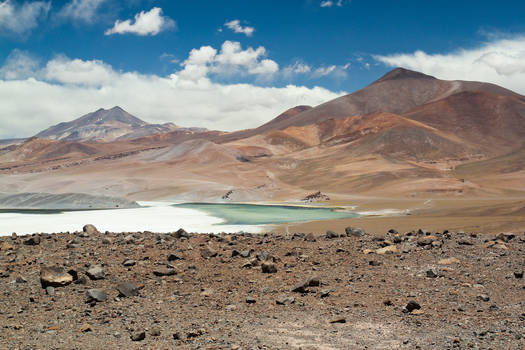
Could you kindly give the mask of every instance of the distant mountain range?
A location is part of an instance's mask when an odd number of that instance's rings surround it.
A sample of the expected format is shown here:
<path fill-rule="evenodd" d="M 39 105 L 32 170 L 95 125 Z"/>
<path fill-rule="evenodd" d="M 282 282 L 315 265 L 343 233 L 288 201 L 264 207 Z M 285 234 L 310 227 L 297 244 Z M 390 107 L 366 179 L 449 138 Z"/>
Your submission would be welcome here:
<path fill-rule="evenodd" d="M 108 195 L 133 193 L 133 199 L 168 197 L 200 199 L 220 198 L 228 191 L 234 191 L 227 197 L 235 200 L 303 198 L 305 193 L 321 190 L 331 196 L 356 194 L 379 196 L 490 196 L 525 195 L 525 163 L 523 156 L 525 149 L 525 97 L 493 84 L 465 81 L 447 81 L 398 67 L 363 89 L 314 107 L 300 106 L 289 109 L 269 122 L 257 128 L 232 132 L 210 131 L 197 128 L 179 128 L 173 124 L 148 124 L 117 107 L 107 110 L 101 109 L 71 122 L 58 124 L 24 142 L 0 148 L 0 173 L 39 172 L 38 188 L 25 181 L 23 187 L 29 191 L 53 191 L 57 177 L 64 176 L 62 191 L 116 191 Z M 43 184 L 48 173 L 48 186 Z"/>
<path fill-rule="evenodd" d="M 102 108 L 96 111 L 69 122 L 62 122 L 36 134 L 35 137 L 45 139 L 71 141 L 102 141 L 106 142 L 137 138 L 159 133 L 164 133 L 181 129 L 173 123 L 157 124 L 149 124 L 138 118 L 130 114 L 118 106 L 116 106 L 108 110 Z M 195 131 L 202 131 L 202 128 L 191 128 Z"/>

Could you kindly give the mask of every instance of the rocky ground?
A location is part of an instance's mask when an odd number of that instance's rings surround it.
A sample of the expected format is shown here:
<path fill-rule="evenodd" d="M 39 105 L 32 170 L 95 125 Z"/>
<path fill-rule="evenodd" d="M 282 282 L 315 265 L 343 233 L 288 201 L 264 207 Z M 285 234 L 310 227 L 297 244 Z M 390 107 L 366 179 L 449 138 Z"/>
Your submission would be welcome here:
<path fill-rule="evenodd" d="M 322 234 L 216 235 L 188 234 L 182 230 L 171 234 L 139 233 L 99 233 L 93 226 L 86 226 L 82 232 L 0 238 L 0 348 L 7 349 L 525 349 L 525 233 L 484 235 L 456 232 L 410 232 L 366 233 L 358 229 Z"/>

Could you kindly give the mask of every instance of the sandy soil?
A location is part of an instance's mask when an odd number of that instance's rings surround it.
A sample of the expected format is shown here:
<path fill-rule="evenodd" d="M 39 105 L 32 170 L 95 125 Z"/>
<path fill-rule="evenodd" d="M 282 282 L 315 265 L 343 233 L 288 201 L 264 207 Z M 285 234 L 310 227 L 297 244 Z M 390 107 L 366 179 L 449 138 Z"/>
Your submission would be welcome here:
<path fill-rule="evenodd" d="M 340 231 L 349 226 L 362 227 L 366 230 L 385 234 L 390 228 L 395 228 L 401 231 L 407 231 L 418 228 L 436 231 L 450 230 L 470 232 L 525 232 L 525 199 L 434 199 L 430 200 L 418 199 L 384 199 L 376 198 L 356 197 L 352 199 L 342 199 L 326 202 L 319 205 L 328 205 L 349 207 L 354 206 L 356 212 L 378 212 L 377 216 L 373 215 L 360 218 L 300 223 L 275 226 L 271 229 L 275 232 L 306 232 L 323 233 L 328 229 Z M 388 215 L 380 215 L 384 209 L 408 210 L 410 214 Z"/>

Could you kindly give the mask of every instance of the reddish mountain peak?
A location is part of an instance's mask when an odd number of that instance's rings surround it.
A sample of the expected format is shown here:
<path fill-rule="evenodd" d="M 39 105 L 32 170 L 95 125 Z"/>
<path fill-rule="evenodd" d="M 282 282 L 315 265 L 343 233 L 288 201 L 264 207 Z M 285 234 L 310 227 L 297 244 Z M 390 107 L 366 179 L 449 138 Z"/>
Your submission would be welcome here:
<path fill-rule="evenodd" d="M 300 105 L 289 109 L 279 115 L 275 118 L 266 124 L 286 119 L 290 117 L 292 117 L 301 113 L 308 110 L 312 109 L 312 107 L 310 106 L 304 105 Z"/>
<path fill-rule="evenodd" d="M 390 80 L 413 79 L 430 79 L 437 80 L 435 77 L 418 72 L 410 70 L 403 68 L 397 68 L 387 73 L 375 82 L 376 83 Z"/>

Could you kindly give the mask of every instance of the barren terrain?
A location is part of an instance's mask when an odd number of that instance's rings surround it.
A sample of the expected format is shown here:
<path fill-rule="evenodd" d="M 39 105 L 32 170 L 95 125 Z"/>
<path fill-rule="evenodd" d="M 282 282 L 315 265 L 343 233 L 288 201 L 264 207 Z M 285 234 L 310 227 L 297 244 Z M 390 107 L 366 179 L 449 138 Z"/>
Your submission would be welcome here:
<path fill-rule="evenodd" d="M 52 348 L 85 349 L 377 349 L 450 349 L 454 348 L 497 349 L 521 349 L 525 344 L 524 263 L 525 235 L 502 235 L 453 232 L 371 232 L 367 234 L 357 229 L 312 235 L 301 234 L 235 235 L 188 235 L 182 231 L 170 234 L 136 233 L 99 233 L 89 226 L 82 232 L 24 237 L 1 237 L 0 271 L 3 296 L 0 300 L 0 321 L 4 328 L 0 340 L 4 349 L 48 349 Z M 51 276 L 47 267 L 58 267 Z"/>

